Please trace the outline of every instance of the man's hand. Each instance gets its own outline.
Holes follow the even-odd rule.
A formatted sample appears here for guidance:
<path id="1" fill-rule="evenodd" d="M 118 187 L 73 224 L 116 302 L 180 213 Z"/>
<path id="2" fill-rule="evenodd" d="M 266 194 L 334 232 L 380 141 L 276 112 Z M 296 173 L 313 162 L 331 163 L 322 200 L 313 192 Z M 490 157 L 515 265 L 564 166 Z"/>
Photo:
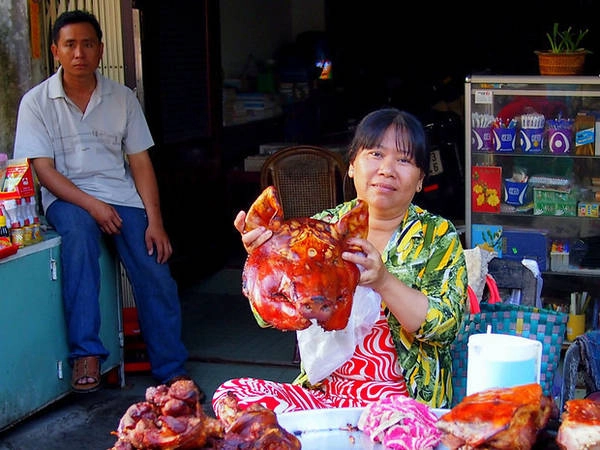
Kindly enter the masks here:
<path id="1" fill-rule="evenodd" d="M 156 249 L 156 254 L 157 262 L 161 264 L 166 263 L 173 253 L 173 249 L 169 238 L 164 227 L 157 225 L 149 224 L 145 234 L 145 241 L 149 256 L 154 253 L 154 249 Z"/>
<path id="2" fill-rule="evenodd" d="M 88 211 L 103 232 L 110 235 L 115 234 L 119 234 L 122 224 L 122 220 L 117 211 L 110 205 L 100 200 L 94 199 L 88 209 Z"/>

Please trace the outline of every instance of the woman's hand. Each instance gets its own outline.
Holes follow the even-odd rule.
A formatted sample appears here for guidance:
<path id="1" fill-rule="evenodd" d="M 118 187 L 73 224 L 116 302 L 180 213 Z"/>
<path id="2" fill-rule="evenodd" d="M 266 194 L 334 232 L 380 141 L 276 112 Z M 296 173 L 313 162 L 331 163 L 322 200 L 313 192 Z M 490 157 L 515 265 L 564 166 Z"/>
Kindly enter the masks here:
<path id="1" fill-rule="evenodd" d="M 370 287 L 377 291 L 377 288 L 381 286 L 386 278 L 390 275 L 382 260 L 381 255 L 374 245 L 365 239 L 357 238 L 351 238 L 347 241 L 350 246 L 354 247 L 358 250 L 354 252 L 347 251 L 342 253 L 342 258 L 347 261 L 357 264 L 361 270 L 359 284 L 365 286 Z"/>
<path id="2" fill-rule="evenodd" d="M 240 211 L 234 220 L 234 227 L 240 232 L 243 245 L 248 254 L 252 253 L 257 248 L 272 237 L 272 231 L 262 226 L 248 231 L 244 232 L 246 213 L 245 211 Z"/>
<path id="3" fill-rule="evenodd" d="M 421 291 L 409 287 L 388 271 L 382 260 L 380 252 L 368 241 L 358 238 L 350 238 L 347 243 L 360 250 L 356 252 L 352 251 L 342 253 L 343 259 L 362 266 L 359 284 L 371 288 L 381 295 L 383 301 L 405 330 L 412 333 L 418 331 L 425 320 L 428 308 L 428 299 Z"/>

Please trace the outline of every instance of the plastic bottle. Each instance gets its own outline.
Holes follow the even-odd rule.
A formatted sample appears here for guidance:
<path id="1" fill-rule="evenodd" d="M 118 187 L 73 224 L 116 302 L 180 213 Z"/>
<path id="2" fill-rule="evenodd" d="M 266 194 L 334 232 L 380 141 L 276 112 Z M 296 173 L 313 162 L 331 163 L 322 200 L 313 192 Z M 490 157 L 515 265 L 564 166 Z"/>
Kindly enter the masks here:
<path id="1" fill-rule="evenodd" d="M 32 243 L 41 242 L 43 239 L 41 232 L 41 226 L 37 208 L 37 204 L 35 195 L 27 198 L 29 205 L 29 214 L 31 219 L 32 235 Z"/>
<path id="2" fill-rule="evenodd" d="M 22 226 L 21 218 L 19 208 L 17 204 L 17 200 L 13 199 L 4 202 L 5 209 L 10 219 L 10 232 L 12 243 L 20 248 L 24 246 L 24 230 Z"/>
<path id="3" fill-rule="evenodd" d="M 1 207 L 0 210 L 0 249 L 11 246 L 12 244 L 10 232 L 7 226 L 6 217 L 2 213 Z"/>
<path id="4" fill-rule="evenodd" d="M 31 212 L 30 203 L 30 197 L 25 197 L 22 201 L 20 208 L 21 208 L 21 215 L 22 223 L 24 231 L 24 245 L 30 245 L 34 243 L 33 236 L 33 217 Z"/>

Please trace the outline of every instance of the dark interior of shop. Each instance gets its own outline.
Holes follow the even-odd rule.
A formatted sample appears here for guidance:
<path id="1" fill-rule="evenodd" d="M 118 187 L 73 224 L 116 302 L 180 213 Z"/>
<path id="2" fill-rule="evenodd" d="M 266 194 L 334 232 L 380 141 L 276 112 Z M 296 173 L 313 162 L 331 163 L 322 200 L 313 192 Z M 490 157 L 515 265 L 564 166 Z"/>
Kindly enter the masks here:
<path id="1" fill-rule="evenodd" d="M 232 221 L 236 211 L 248 207 L 260 188 L 243 173 L 244 158 L 256 153 L 260 143 L 275 142 L 346 145 L 357 120 L 368 111 L 387 105 L 409 110 L 429 125 L 433 140 L 444 146 L 452 171 L 441 182 L 446 186 L 433 196 L 418 199 L 427 207 L 454 219 L 462 219 L 463 176 L 461 169 L 464 150 L 463 144 L 462 101 L 465 77 L 472 74 L 538 75 L 536 50 L 548 48 L 546 33 L 556 21 L 579 29 L 592 28 L 585 44 L 592 49 L 597 40 L 591 23 L 593 0 L 575 0 L 566 7 L 563 2 L 538 0 L 502 6 L 476 2 L 435 4 L 417 3 L 408 8 L 404 2 L 375 1 L 368 4 L 328 0 L 325 4 L 326 31 L 300 33 L 294 42 L 281 46 L 273 55 L 278 77 L 304 77 L 312 85 L 308 96 L 283 107 L 281 116 L 234 126 L 223 126 L 221 55 L 218 5 L 212 1 L 202 2 L 205 7 L 201 15 L 191 15 L 183 8 L 173 8 L 163 2 L 135 2 L 141 12 L 145 102 L 148 119 L 157 142 L 153 153 L 160 182 L 166 223 L 173 237 L 176 253 L 172 265 L 180 280 L 202 276 L 221 267 L 231 253 L 240 251 Z M 597 55 L 591 54 L 586 63 L 586 74 L 599 74 Z M 322 69 L 315 66 L 324 56 L 331 65 L 331 76 L 319 79 Z M 207 260 L 201 270 L 195 262 L 200 258 Z"/>

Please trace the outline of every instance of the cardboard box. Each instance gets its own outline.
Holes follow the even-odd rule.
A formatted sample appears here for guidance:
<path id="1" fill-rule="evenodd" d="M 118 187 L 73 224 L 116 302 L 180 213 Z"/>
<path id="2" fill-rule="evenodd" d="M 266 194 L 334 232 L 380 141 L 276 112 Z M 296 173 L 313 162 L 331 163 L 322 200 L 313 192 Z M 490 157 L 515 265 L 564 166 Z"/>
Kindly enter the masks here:
<path id="1" fill-rule="evenodd" d="M 34 178 L 31 166 L 27 159 L 10 159 L 8 163 L 6 171 L 5 178 L 0 194 L 0 200 L 6 200 L 29 197 L 30 197 L 36 194 Z"/>
<path id="2" fill-rule="evenodd" d="M 473 212 L 482 212 L 499 213 L 502 194 L 502 167 L 492 166 L 473 166 L 471 169 L 471 207 Z"/>
<path id="3" fill-rule="evenodd" d="M 534 188 L 534 215 L 561 216 L 577 216 L 577 199 L 574 193 L 570 190 L 563 190 L 540 188 Z"/>
<path id="4" fill-rule="evenodd" d="M 268 159 L 269 155 L 251 155 L 246 157 L 244 161 L 244 170 L 247 172 L 260 172 L 265 161 Z"/>
<path id="5" fill-rule="evenodd" d="M 540 271 L 545 271 L 548 266 L 549 240 L 546 232 L 538 230 L 513 230 L 504 228 L 502 235 L 502 257 L 508 259 L 520 261 L 523 259 L 531 259 L 537 261 Z"/>
<path id="6" fill-rule="evenodd" d="M 583 217 L 600 217 L 600 203 L 594 202 L 584 201 L 586 202 L 579 202 L 577 208 L 578 212 L 578 216 Z"/>
<path id="7" fill-rule="evenodd" d="M 501 225 L 471 224 L 471 247 L 474 248 L 479 247 L 487 251 L 496 253 L 498 257 L 502 257 L 502 236 L 503 228 Z"/>

